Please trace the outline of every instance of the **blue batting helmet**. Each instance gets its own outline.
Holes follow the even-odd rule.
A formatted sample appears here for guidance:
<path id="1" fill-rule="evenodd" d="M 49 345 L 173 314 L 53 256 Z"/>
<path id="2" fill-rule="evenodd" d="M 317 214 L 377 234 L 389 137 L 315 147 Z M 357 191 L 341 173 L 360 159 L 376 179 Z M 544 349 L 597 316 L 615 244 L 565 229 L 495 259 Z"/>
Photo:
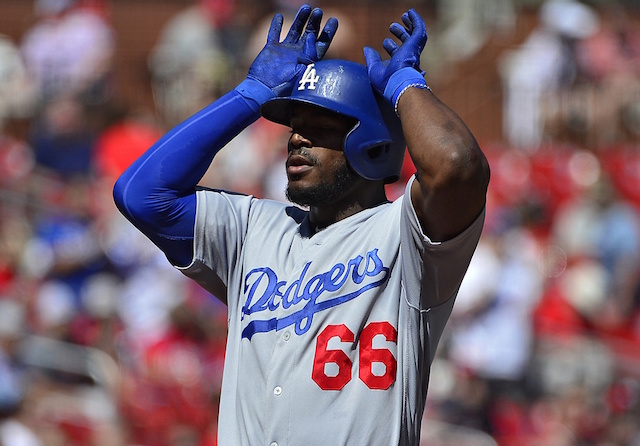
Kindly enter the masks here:
<path id="1" fill-rule="evenodd" d="M 372 180 L 384 179 L 388 183 L 396 181 L 399 177 L 406 145 L 399 120 L 391 105 L 373 90 L 365 66 L 354 62 L 343 60 L 324 60 L 307 65 L 306 69 L 295 82 L 290 96 L 271 99 L 261 106 L 261 115 L 271 121 L 289 126 L 294 102 L 309 104 L 355 119 L 356 123 L 346 136 L 343 145 L 346 159 L 354 170 L 362 177 Z"/>

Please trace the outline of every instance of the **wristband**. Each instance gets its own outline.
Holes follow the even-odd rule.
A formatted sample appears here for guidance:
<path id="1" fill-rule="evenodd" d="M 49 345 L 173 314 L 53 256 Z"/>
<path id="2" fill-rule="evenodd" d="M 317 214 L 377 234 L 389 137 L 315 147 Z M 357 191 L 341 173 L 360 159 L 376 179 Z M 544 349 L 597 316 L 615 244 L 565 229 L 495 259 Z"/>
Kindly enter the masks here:
<path id="1" fill-rule="evenodd" d="M 398 114 L 397 108 L 400 97 L 407 89 L 412 87 L 424 89 L 429 89 L 423 76 L 415 69 L 411 67 L 406 67 L 397 71 L 391 75 L 388 81 L 383 94 L 386 99 L 394 106 L 394 111 Z"/>
<path id="2" fill-rule="evenodd" d="M 399 116 L 398 109 L 398 107 L 399 101 L 402 95 L 410 88 L 415 88 L 426 89 L 430 91 L 431 91 L 431 88 L 425 83 L 412 83 L 405 86 L 400 91 L 397 95 L 394 105 L 394 110 L 397 116 Z"/>
<path id="3" fill-rule="evenodd" d="M 240 83 L 235 89 L 246 101 L 254 111 L 259 111 L 260 106 L 270 99 L 276 97 L 276 94 L 266 85 L 256 79 L 248 77 Z"/>

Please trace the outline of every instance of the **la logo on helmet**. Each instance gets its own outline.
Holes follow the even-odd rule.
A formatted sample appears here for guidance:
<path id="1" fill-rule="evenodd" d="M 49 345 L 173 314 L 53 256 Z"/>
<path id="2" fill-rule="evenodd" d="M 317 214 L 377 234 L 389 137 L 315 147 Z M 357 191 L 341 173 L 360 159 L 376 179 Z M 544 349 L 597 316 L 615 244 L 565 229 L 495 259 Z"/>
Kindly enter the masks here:
<path id="1" fill-rule="evenodd" d="M 317 82 L 319 81 L 319 76 L 316 75 L 316 71 L 313 63 L 308 65 L 307 65 L 306 69 L 300 81 L 299 80 L 299 85 L 298 90 L 304 90 L 307 88 L 314 90 Z"/>

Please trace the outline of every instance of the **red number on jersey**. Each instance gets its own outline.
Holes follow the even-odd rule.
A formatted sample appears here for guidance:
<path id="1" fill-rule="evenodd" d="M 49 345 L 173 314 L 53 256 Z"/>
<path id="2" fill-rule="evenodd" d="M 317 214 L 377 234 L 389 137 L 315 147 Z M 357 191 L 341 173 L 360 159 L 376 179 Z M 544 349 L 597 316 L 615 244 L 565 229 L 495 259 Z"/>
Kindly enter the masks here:
<path id="1" fill-rule="evenodd" d="M 321 332 L 317 339 L 312 375 L 312 379 L 324 390 L 340 390 L 350 381 L 351 377 L 352 361 L 344 351 L 340 350 L 331 350 L 327 349 L 329 340 L 335 337 L 339 337 L 340 341 L 354 343 L 354 334 L 343 324 L 341 325 L 329 325 Z M 334 376 L 330 376 L 326 374 L 325 365 L 332 362 L 338 366 L 338 373 Z"/>
<path id="2" fill-rule="evenodd" d="M 377 349 L 373 347 L 373 340 L 375 336 L 380 335 L 384 336 L 387 341 L 397 342 L 397 330 L 388 322 L 374 322 L 366 326 L 363 330 L 360 337 L 359 364 L 359 377 L 370 389 L 384 390 L 388 389 L 395 380 L 397 365 L 397 361 L 390 350 L 379 348 Z M 382 363 L 385 367 L 385 372 L 381 375 L 375 375 L 372 370 L 372 363 Z"/>
<path id="3" fill-rule="evenodd" d="M 388 322 L 375 322 L 367 325 L 363 330 L 360 337 L 359 357 L 360 367 L 358 376 L 370 389 L 379 390 L 388 389 L 395 380 L 397 369 L 397 361 L 390 350 L 382 348 L 373 348 L 373 339 L 379 335 L 384 336 L 386 341 L 397 342 L 397 330 Z M 337 349 L 328 349 L 328 343 L 333 337 L 338 337 L 341 342 L 354 343 L 355 335 L 343 323 L 341 325 L 329 325 L 320 333 L 317 339 L 312 375 L 312 379 L 324 390 L 341 390 L 351 379 L 352 361 L 344 351 Z M 385 371 L 381 376 L 373 373 L 372 366 L 375 362 L 384 365 Z M 339 372 L 335 375 L 328 375 L 325 366 L 330 363 L 337 365 Z"/>

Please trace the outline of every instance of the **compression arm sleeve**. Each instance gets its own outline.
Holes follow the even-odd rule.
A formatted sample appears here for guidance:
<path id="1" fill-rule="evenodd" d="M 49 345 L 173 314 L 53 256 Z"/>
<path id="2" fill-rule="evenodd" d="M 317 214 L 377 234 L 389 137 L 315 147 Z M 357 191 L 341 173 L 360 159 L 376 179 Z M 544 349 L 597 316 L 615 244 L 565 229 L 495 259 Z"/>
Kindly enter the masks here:
<path id="1" fill-rule="evenodd" d="M 162 250 L 174 264 L 185 267 L 192 261 L 194 229 L 196 210 L 195 187 L 207 170 L 216 153 L 245 128 L 258 119 L 261 100 L 252 99 L 247 92 L 247 81 L 243 81 L 238 87 L 172 129 L 159 140 L 128 168 L 117 181 L 114 188 L 114 200 L 121 213 Z M 248 85 L 252 89 L 255 97 L 255 85 Z"/>

